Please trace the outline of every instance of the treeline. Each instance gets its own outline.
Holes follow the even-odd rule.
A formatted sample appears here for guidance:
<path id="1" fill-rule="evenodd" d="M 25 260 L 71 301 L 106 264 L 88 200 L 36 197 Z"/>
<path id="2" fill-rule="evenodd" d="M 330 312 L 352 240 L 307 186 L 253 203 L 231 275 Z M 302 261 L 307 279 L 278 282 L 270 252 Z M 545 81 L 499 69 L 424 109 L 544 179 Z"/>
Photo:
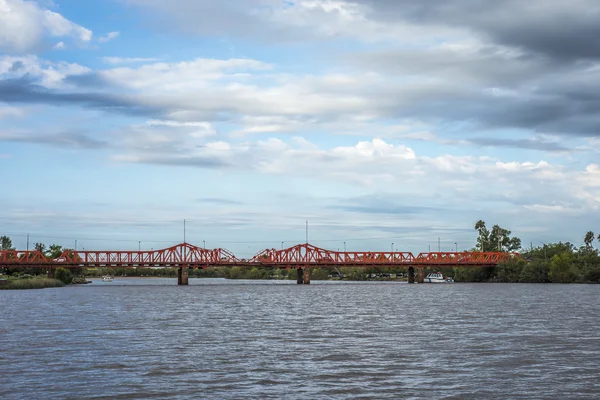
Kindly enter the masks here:
<path id="1" fill-rule="evenodd" d="M 585 245 L 577 248 L 570 243 L 562 243 L 552 243 L 521 252 L 521 259 L 516 259 L 493 268 L 455 268 L 453 272 L 455 281 L 460 282 L 472 282 L 545 283 L 600 283 L 600 256 L 598 250 L 591 246 Z"/>

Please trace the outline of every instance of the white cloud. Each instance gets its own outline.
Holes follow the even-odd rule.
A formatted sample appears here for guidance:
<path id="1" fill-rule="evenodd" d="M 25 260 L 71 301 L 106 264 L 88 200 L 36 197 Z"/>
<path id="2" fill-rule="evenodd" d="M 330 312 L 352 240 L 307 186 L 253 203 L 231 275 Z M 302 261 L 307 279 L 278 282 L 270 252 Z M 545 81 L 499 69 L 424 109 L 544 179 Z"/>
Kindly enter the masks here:
<path id="1" fill-rule="evenodd" d="M 173 136 L 165 135 L 161 146 L 145 146 L 142 138 L 138 137 L 135 141 L 137 147 L 130 147 L 127 152 L 114 156 L 115 161 L 156 164 L 195 166 L 200 168 L 219 169 L 234 171 L 253 171 L 259 174 L 309 178 L 314 180 L 352 186 L 359 185 L 375 191 L 391 191 L 413 196 L 438 197 L 459 208 L 464 208 L 467 203 L 499 201 L 516 211 L 520 209 L 535 212 L 547 212 L 552 209 L 578 215 L 584 212 L 600 209 L 600 166 L 591 163 L 583 170 L 569 169 L 561 165 L 554 165 L 544 161 L 534 162 L 503 161 L 486 157 L 460 156 L 447 154 L 434 157 L 419 156 L 412 149 L 400 144 L 394 145 L 377 138 L 367 141 L 360 141 L 352 146 L 338 146 L 327 149 L 310 142 L 304 138 L 296 137 L 290 143 L 274 138 L 249 142 L 231 143 L 220 141 L 208 141 L 190 136 L 178 138 L 179 142 L 173 145 Z M 553 203 L 548 205 L 539 201 L 544 198 L 551 198 Z M 169 148 L 176 151 L 165 152 L 164 144 L 170 140 Z M 157 138 L 149 138 L 147 143 L 156 143 Z M 119 144 L 118 148 L 128 148 Z"/>
<path id="2" fill-rule="evenodd" d="M 113 31 L 115 32 L 109 32 L 107 35 L 99 37 L 98 40 L 99 42 L 104 43 L 112 40 L 116 38 L 120 35 L 120 32 L 119 32 Z"/>
<path id="3" fill-rule="evenodd" d="M 59 62 L 54 62 L 42 60 L 35 56 L 30 55 L 22 57 L 16 56 L 0 56 L 0 78 L 13 78 L 26 76 L 38 78 L 42 85 L 53 88 L 61 86 L 64 78 L 70 75 L 80 75 L 91 71 L 90 69 L 75 63 Z"/>
<path id="4" fill-rule="evenodd" d="M 90 41 L 92 37 L 92 31 L 66 19 L 58 13 L 40 8 L 39 3 L 20 0 L 0 0 L 0 49 L 9 52 L 24 53 L 34 51 L 40 47 L 45 37 L 69 37 L 80 43 L 85 43 Z"/>

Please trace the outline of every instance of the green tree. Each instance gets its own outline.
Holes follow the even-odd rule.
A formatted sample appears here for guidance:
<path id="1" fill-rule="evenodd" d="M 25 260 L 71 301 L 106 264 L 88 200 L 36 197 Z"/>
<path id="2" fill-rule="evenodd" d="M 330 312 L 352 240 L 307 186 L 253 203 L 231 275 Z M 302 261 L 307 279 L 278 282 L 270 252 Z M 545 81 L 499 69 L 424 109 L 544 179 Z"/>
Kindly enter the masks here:
<path id="1" fill-rule="evenodd" d="M 12 248 L 12 243 L 11 239 L 7 236 L 0 236 L 0 250 L 14 250 L 13 246 Z"/>
<path id="2" fill-rule="evenodd" d="M 34 244 L 34 249 L 37 251 L 42 252 L 40 253 L 44 254 L 46 250 L 46 248 L 45 244 L 39 242 Z"/>
<path id="3" fill-rule="evenodd" d="M 500 227 L 499 225 L 494 225 L 491 230 L 488 230 L 484 221 L 480 220 L 476 222 L 474 229 L 478 231 L 478 235 L 476 248 L 480 251 L 484 252 L 495 251 L 515 251 L 521 249 L 521 239 L 517 237 L 511 237 L 511 231 Z"/>
<path id="4" fill-rule="evenodd" d="M 62 246 L 54 244 L 51 244 L 49 248 L 49 257 L 53 259 L 56 258 L 57 258 L 62 254 L 63 250 L 62 251 Z"/>
<path id="5" fill-rule="evenodd" d="M 588 231 L 585 236 L 584 241 L 586 247 L 590 248 L 592 247 L 592 243 L 594 239 L 595 234 L 591 231 Z"/>
<path id="6" fill-rule="evenodd" d="M 550 280 L 555 283 L 570 283 L 575 281 L 576 275 L 573 269 L 573 257 L 571 253 L 563 252 L 552 257 L 550 264 L 549 275 Z"/>

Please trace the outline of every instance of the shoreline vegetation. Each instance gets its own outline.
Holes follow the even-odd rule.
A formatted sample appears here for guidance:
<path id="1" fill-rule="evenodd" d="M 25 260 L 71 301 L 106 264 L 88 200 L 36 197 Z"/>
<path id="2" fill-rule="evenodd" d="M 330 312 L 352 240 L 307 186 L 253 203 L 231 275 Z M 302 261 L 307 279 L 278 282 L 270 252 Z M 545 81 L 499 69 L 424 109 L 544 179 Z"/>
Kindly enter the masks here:
<path id="1" fill-rule="evenodd" d="M 59 287 L 64 287 L 65 285 L 62 281 L 55 279 L 38 276 L 34 277 L 31 277 L 7 279 L 0 279 L 2 281 L 0 284 L 0 290 L 11 290 L 34 289 L 39 289 Z"/>
<path id="2" fill-rule="evenodd" d="M 598 249 L 594 247 L 594 241 L 600 241 L 600 234 L 597 238 L 591 230 L 584 235 L 584 244 L 578 247 L 568 242 L 548 243 L 534 247 L 532 242 L 528 248 L 523 248 L 519 237 L 510 237 L 512 232 L 497 225 L 488 230 L 484 221 L 479 220 L 474 227 L 478 234 L 475 247 L 464 251 L 487 252 L 497 251 L 504 252 L 519 252 L 520 257 L 494 267 L 428 267 L 425 272 L 440 272 L 445 276 L 453 277 L 455 282 L 540 283 L 600 283 L 600 254 Z M 60 283 L 64 285 L 88 283 L 85 278 L 101 277 L 107 275 L 118 277 L 177 277 L 176 268 L 113 268 L 57 268 L 54 280 L 40 277 L 46 273 L 45 268 L 34 268 L 18 270 L 6 269 L 0 272 L 0 280 L 8 276 L 8 283 L 0 284 L 0 289 L 7 289 L 7 285 L 17 288 L 57 287 L 48 285 Z M 360 281 L 373 280 L 390 281 L 407 281 L 407 267 L 379 268 L 351 267 L 339 267 L 337 268 L 311 268 L 311 280 L 337 280 Z M 295 280 L 297 276 L 295 269 L 281 269 L 262 267 L 243 268 L 237 267 L 211 267 L 203 269 L 189 269 L 189 278 L 262 279 Z M 43 243 L 36 243 L 33 248 L 44 253 L 49 259 L 58 257 L 65 249 L 58 245 L 52 245 L 47 248 Z M 0 236 L 0 245 L 2 250 L 12 249 L 11 239 L 6 236 Z M 17 279 L 26 275 L 28 279 Z M 30 276 L 40 275 L 33 280 Z"/>

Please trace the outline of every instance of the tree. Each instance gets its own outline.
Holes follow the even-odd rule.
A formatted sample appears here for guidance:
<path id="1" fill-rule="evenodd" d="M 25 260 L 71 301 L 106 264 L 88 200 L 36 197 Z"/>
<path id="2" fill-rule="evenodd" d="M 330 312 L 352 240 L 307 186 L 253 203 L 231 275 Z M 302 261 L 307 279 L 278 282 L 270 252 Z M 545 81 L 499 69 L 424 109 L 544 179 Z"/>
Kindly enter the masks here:
<path id="1" fill-rule="evenodd" d="M 478 232 L 477 245 L 478 250 L 483 252 L 490 251 L 515 251 L 521 248 L 521 239 L 517 237 L 510 237 L 511 231 L 500 227 L 499 225 L 494 225 L 491 230 L 488 230 L 484 221 L 480 220 L 475 224 L 475 228 Z"/>
<path id="2" fill-rule="evenodd" d="M 49 251 L 50 253 L 49 257 L 53 259 L 58 257 L 62 254 L 63 250 L 62 251 L 62 246 L 54 244 L 49 247 Z"/>
<path id="3" fill-rule="evenodd" d="M 0 250 L 14 250 L 13 246 L 12 248 L 12 243 L 11 239 L 7 236 L 1 236 L 0 239 Z"/>
<path id="4" fill-rule="evenodd" d="M 40 253 L 45 253 L 46 247 L 43 243 L 39 243 L 39 242 L 34 244 L 34 249 L 37 251 L 42 252 Z"/>
<path id="5" fill-rule="evenodd" d="M 594 239 L 594 232 L 590 231 L 588 231 L 585 236 L 584 241 L 585 245 L 589 248 L 592 247 L 592 243 Z"/>

